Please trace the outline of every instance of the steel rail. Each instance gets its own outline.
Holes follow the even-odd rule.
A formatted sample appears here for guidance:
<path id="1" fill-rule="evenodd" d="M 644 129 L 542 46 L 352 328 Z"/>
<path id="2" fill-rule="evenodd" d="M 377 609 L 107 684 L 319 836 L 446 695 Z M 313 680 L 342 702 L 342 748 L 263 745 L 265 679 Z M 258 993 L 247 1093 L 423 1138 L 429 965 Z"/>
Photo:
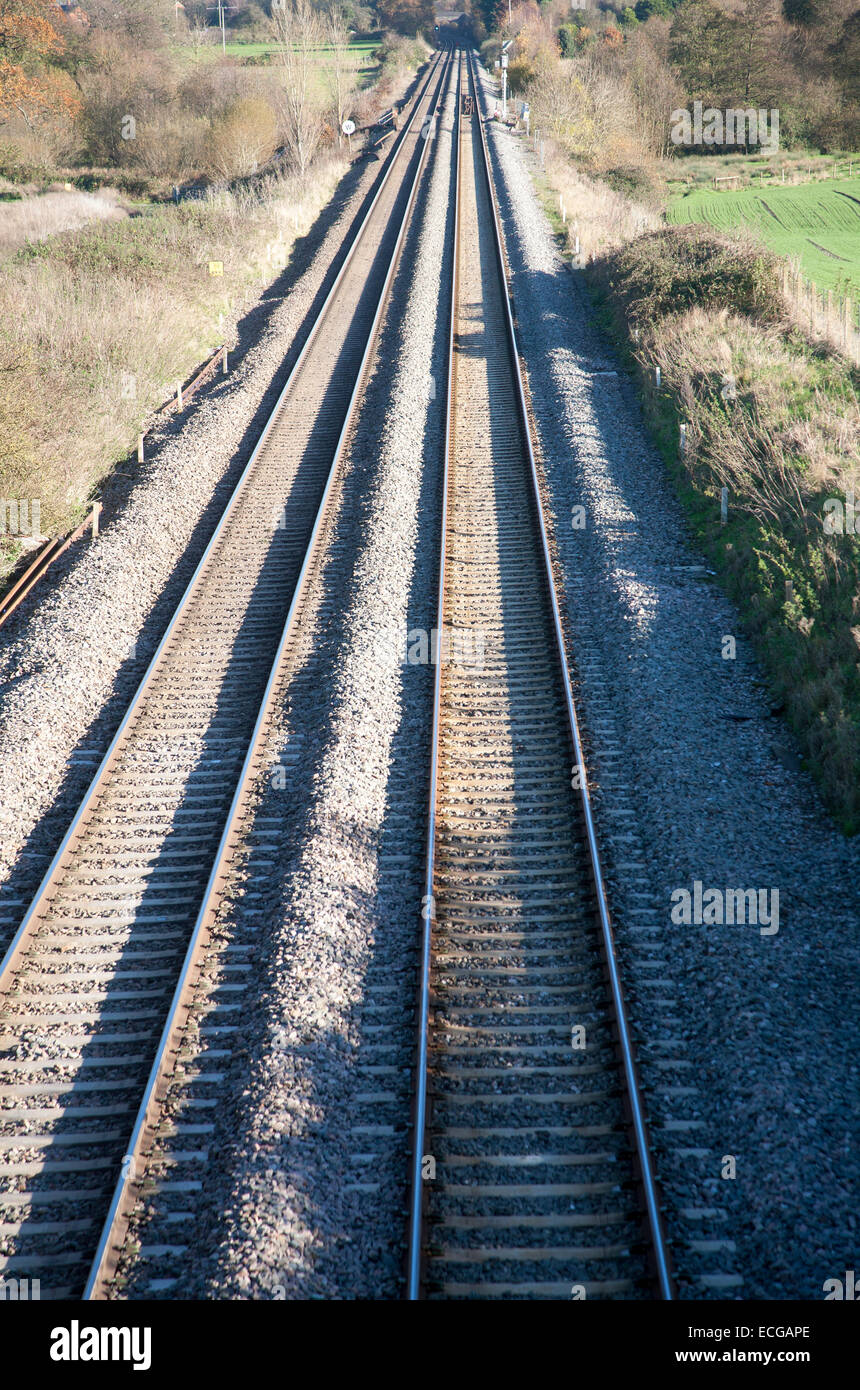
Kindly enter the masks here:
<path id="1" fill-rule="evenodd" d="M 432 923 L 435 916 L 433 889 L 435 872 L 434 863 L 442 662 L 438 657 L 435 665 L 433 706 L 431 720 L 431 756 L 428 801 L 427 851 L 422 906 L 422 932 L 417 1020 L 417 1056 L 414 1092 L 413 1133 L 408 1244 L 407 1297 L 412 1302 L 420 1297 L 422 1261 L 421 1233 L 423 1222 L 424 1188 L 422 1173 L 423 1145 L 427 1122 L 428 1044 Z M 437 643 L 440 654 L 443 630 L 448 487 L 455 401 L 456 374 L 453 368 L 459 284 L 459 249 L 461 165 L 460 153 L 462 56 L 459 61 L 452 149 L 454 158 L 454 209 L 452 275 L 448 345 L 448 369 L 440 538 L 440 556 L 436 618 Z"/>
<path id="2" fill-rule="evenodd" d="M 127 737 L 130 725 L 146 690 L 160 667 L 178 625 L 209 566 L 210 560 L 252 476 L 257 458 L 274 427 L 284 402 L 294 386 L 310 348 L 321 328 L 384 187 L 394 167 L 393 151 L 391 161 L 304 344 L 219 521 L 196 567 L 118 728 L 53 859 L 48 867 L 28 909 L 0 964 L 0 995 L 4 990 L 31 923 L 59 870 L 67 863 L 69 853 L 82 828 L 94 797 Z M 433 75 L 440 68 L 437 62 L 416 98 L 414 108 L 402 133 L 405 138 L 413 123 Z"/>
<path id="3" fill-rule="evenodd" d="M 367 231 L 381 195 L 398 161 L 398 156 L 430 94 L 430 109 L 435 109 L 444 86 L 448 65 L 440 54 L 416 94 L 410 114 L 384 174 L 253 451 L 152 658 L 62 840 L 0 964 L 0 996 L 14 985 L 16 969 L 57 889 L 58 878 L 68 866 L 112 770 L 128 740 L 135 721 L 162 668 L 177 631 L 208 570 L 215 550 L 225 533 L 250 482 L 258 458 L 301 371 L 311 345 L 322 329 L 358 246 Z M 308 548 L 309 552 L 320 535 L 321 517 L 330 496 L 350 419 L 353 415 L 407 225 L 427 153 L 427 141 L 417 159 L 408 198 L 347 413 Z M 134 1164 L 144 1127 L 137 1123 L 132 1132 L 135 1139 L 111 1203 L 110 1216 L 114 1220 L 134 1179 Z M 183 964 L 181 976 L 169 1010 L 168 1021 L 175 1020 L 181 999 L 183 981 L 186 985 L 195 959 L 194 937 L 205 913 L 201 911 Z M 84 1296 L 93 1296 L 97 1271 L 107 1267 L 109 1221 L 106 1225 Z M 215 895 L 224 878 L 223 867 L 217 860 L 207 886 L 205 905 L 208 909 L 207 922 L 214 913 Z M 243 788 L 247 785 L 252 768 L 252 753 L 263 725 L 263 704 L 240 776 Z M 228 827 L 219 844 L 219 856 L 235 844 L 235 816 L 239 793 L 232 801 Z M 309 553 L 305 556 L 286 622 L 291 626 L 296 610 L 297 598 L 309 569 Z M 149 1105 L 157 1088 L 159 1068 L 153 1064 L 144 1097 Z M 156 1057 L 164 1060 L 171 1029 L 164 1027 Z M 263 702 L 271 702 L 273 681 L 270 675 Z M 415 154 L 410 151 L 404 175 L 404 185 Z M 276 660 L 281 660 L 285 644 L 281 640 Z M 439 83 L 432 95 L 434 79 Z"/>
<path id="4" fill-rule="evenodd" d="M 195 965 L 208 939 L 229 874 L 229 862 L 240 837 L 239 832 L 251 788 L 263 758 L 263 742 L 283 674 L 287 650 L 328 517 L 329 506 L 340 475 L 345 445 L 364 391 L 366 376 L 408 228 L 430 145 L 426 138 L 417 165 L 361 362 L 306 551 L 226 821 L 143 1095 L 137 1112 L 131 1138 L 84 1291 L 84 1300 L 104 1296 L 121 1252 L 122 1238 L 134 1201 L 140 1176 L 136 1167 L 161 1098 L 159 1090 L 169 1077 L 169 1061 L 187 1018 Z M 445 61 L 432 108 L 434 113 L 445 89 L 449 65 Z"/>
<path id="5" fill-rule="evenodd" d="M 512 307 L 502 226 L 482 116 L 482 108 L 471 52 L 467 59 L 479 125 L 484 171 L 489 194 L 508 334 L 508 339 L 526 445 L 557 644 L 557 652 L 565 696 L 575 766 L 579 769 L 580 799 L 589 852 L 589 861 L 595 889 L 605 960 L 627 1090 L 626 1098 L 630 1111 L 654 1260 L 662 1300 L 672 1300 L 674 1295 L 667 1246 L 660 1213 L 658 1193 L 632 1039 L 624 997 L 594 821 L 586 767 L 566 653 L 566 646 L 533 444 Z"/>
<path id="6" fill-rule="evenodd" d="M 516 401 L 527 453 L 560 675 L 575 766 L 579 769 L 580 806 L 599 921 L 604 960 L 626 1090 L 625 1096 L 639 1170 L 638 1174 L 650 1239 L 650 1248 L 661 1299 L 672 1300 L 674 1292 L 643 1105 L 617 957 L 593 815 L 584 756 L 566 654 L 566 647 L 532 435 L 512 306 L 503 234 L 484 125 L 484 104 L 479 94 L 471 52 L 466 53 L 466 64 L 480 138 L 482 168 L 492 214 L 493 234 L 506 328 L 506 337 L 516 388 Z M 407 1261 L 407 1297 L 413 1300 L 421 1297 L 423 1191 L 421 1163 L 427 1112 L 430 971 L 432 952 L 432 921 L 427 909 L 436 910 L 433 896 L 438 753 L 441 695 L 441 662 L 437 663 L 434 693 L 428 814 L 424 921 L 419 988 L 419 1043 L 415 1074 L 416 1095 Z M 444 615 L 445 517 L 454 390 L 453 331 L 457 300 L 452 297 L 452 331 L 450 342 L 448 405 L 444 467 L 443 520 L 437 629 L 441 635 Z"/>

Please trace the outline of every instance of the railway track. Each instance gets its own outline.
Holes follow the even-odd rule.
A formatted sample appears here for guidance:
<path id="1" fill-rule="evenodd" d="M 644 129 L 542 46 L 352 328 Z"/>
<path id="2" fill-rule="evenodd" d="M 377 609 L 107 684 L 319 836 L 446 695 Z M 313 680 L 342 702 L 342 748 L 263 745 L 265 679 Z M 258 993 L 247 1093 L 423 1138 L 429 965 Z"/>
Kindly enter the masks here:
<path id="1" fill-rule="evenodd" d="M 508 293 L 503 246 L 471 57 L 465 59 L 474 115 L 459 116 L 455 272 L 452 290 L 448 410 L 437 627 L 450 654 L 436 666 L 414 1110 L 407 1296 L 471 1298 L 672 1297 L 672 1287 L 638 1083 L 609 923 Z"/>
<path id="2" fill-rule="evenodd" d="M 41 1298 L 99 1297 L 108 1288 L 158 1131 L 158 1103 L 176 1066 L 194 987 L 237 843 L 249 790 L 259 768 L 269 715 L 279 695 L 303 585 L 325 531 L 327 510 L 429 147 L 421 129 L 445 92 L 450 59 L 436 58 L 398 138 L 379 187 L 265 429 L 182 600 L 0 967 L 0 1279 L 39 1279 Z M 203 1142 L 219 1057 L 229 1056 L 229 1028 L 214 1026 L 225 1046 L 209 1048 L 200 1101 L 202 1120 L 177 1137 L 176 1149 Z M 230 996 L 241 1006 L 247 947 L 240 942 L 228 970 Z"/>

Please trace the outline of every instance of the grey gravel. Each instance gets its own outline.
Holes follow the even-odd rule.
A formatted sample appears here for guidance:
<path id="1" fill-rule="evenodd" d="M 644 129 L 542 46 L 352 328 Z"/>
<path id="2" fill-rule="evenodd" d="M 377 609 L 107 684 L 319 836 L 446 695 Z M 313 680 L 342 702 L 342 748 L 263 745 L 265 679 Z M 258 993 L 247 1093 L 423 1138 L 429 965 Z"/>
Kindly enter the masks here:
<path id="1" fill-rule="evenodd" d="M 763 676 L 733 608 L 713 581 L 690 539 L 668 476 L 649 439 L 627 378 L 594 373 L 620 367 L 597 328 L 584 289 L 561 257 L 533 189 L 539 166 L 522 137 L 491 124 L 491 149 L 502 207 L 518 322 L 565 583 L 569 632 L 593 771 L 598 815 L 633 1020 L 642 1045 L 642 1067 L 682 1297 L 823 1298 L 823 1282 L 857 1266 L 857 1061 L 847 1037 L 856 1009 L 859 842 L 842 836 L 827 817 L 787 729 L 772 711 Z M 670 919 L 670 894 L 699 880 L 707 888 L 780 889 L 779 932 L 765 937 L 753 925 L 675 925 Z M 668 1088 L 660 1030 L 676 1035 L 677 1082 L 694 1089 L 687 1097 Z M 727 1242 L 707 1258 L 723 1270 L 703 1285 L 700 1240 Z M 736 1155 L 737 1177 L 721 1178 L 723 1155 Z M 737 638 L 737 659 L 722 659 L 722 637 Z M 585 506 L 585 529 L 572 527 L 572 508 Z"/>
<path id="2" fill-rule="evenodd" d="M 330 205 L 308 236 L 297 244 L 290 266 L 232 328 L 231 374 L 210 387 L 186 416 L 164 422 L 147 440 L 147 458 L 127 490 L 117 478 L 106 483 L 112 517 L 97 540 L 81 540 L 0 631 L 0 950 L 4 949 L 54 852 L 199 559 L 298 352 L 348 230 L 381 170 L 375 160 L 364 160 L 347 173 Z"/>
<path id="3" fill-rule="evenodd" d="M 396 1297 L 400 1289 L 404 1217 L 409 1074 L 415 1040 L 410 1012 L 415 997 L 432 668 L 399 663 L 407 629 L 430 626 L 438 555 L 442 396 L 448 311 L 438 292 L 449 276 L 452 99 L 448 99 L 409 231 L 358 420 L 350 442 L 325 552 L 307 587 L 285 706 L 273 734 L 246 853 L 218 929 L 222 943 L 255 940 L 253 1004 L 229 1038 L 233 1056 L 229 1087 L 223 1088 L 203 1191 L 195 1201 L 194 1249 L 173 1283 L 169 1260 L 146 1253 L 163 1248 L 170 1201 L 156 1198 L 135 1226 L 143 1257 L 129 1253 L 122 1268 L 129 1297 Z M 169 1096 L 167 1110 L 180 1124 L 192 1118 L 181 1084 Z M 218 1001 L 222 962 L 213 955 L 207 998 Z M 259 874 L 260 833 L 265 833 L 267 872 Z M 397 1092 L 393 1103 L 363 1100 L 367 1094 Z"/>

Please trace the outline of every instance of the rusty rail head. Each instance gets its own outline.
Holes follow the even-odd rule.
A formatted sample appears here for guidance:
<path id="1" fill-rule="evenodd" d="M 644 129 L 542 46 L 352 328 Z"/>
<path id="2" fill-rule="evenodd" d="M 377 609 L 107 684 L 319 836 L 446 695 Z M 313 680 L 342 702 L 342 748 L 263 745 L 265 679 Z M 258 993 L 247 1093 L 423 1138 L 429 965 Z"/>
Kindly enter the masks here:
<path id="1" fill-rule="evenodd" d="M 0 628 L 51 566 L 83 533 L 87 527 L 95 524 L 94 520 L 101 508 L 101 504 L 94 502 L 92 512 L 65 539 L 57 537 L 49 541 L 36 558 L 0 601 Z"/>

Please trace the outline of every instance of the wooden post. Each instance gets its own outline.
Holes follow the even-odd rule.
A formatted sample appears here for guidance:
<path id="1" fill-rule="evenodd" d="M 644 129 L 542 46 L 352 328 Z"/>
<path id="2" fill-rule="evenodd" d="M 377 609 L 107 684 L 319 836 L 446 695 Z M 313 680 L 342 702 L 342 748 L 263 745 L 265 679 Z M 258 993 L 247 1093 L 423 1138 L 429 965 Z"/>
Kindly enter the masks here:
<path id="1" fill-rule="evenodd" d="M 91 521 L 92 527 L 92 539 L 98 538 L 99 533 L 99 517 L 103 505 L 99 502 L 94 502 L 92 512 L 92 517 Z"/>
<path id="2" fill-rule="evenodd" d="M 137 456 L 138 463 L 144 463 L 144 434 L 142 433 L 138 435 Z"/>

